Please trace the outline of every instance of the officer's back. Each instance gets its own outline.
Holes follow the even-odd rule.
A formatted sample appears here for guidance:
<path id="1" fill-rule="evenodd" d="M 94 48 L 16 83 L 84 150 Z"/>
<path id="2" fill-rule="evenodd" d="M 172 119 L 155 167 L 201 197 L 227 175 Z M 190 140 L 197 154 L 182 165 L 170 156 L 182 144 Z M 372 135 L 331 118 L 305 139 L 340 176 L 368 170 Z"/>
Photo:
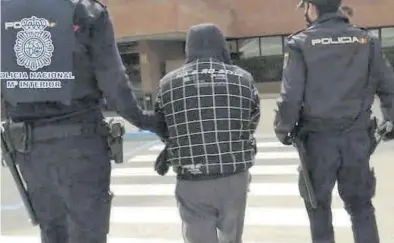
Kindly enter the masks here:
<path id="1" fill-rule="evenodd" d="M 315 23 L 303 32 L 293 36 L 290 42 L 294 42 L 302 51 L 305 64 L 308 68 L 306 75 L 306 83 L 305 100 L 303 108 L 303 116 L 304 122 L 313 125 L 321 126 L 331 124 L 347 124 L 357 118 L 358 113 L 363 105 L 363 101 L 366 97 L 367 89 L 367 85 L 369 81 L 368 71 L 372 49 L 370 43 L 372 40 L 367 31 L 351 25 L 346 17 L 340 14 L 332 13 L 323 16 Z M 372 101 L 370 97 L 364 107 L 367 108 Z"/>
<path id="2" fill-rule="evenodd" d="M 107 100 L 109 106 L 130 122 L 142 128 L 151 130 L 155 120 L 148 116 L 144 116 L 132 92 L 130 82 L 118 52 L 111 21 L 105 6 L 95 0 L 65 0 L 59 1 L 41 0 L 33 5 L 27 1 L 19 0 L 15 1 L 2 1 L 2 25 L 8 28 L 2 28 L 2 58 L 9 56 L 8 62 L 2 62 L 2 73 L 20 72 L 33 73 L 69 73 L 71 77 L 46 78 L 39 75 L 34 79 L 25 78 L 21 81 L 34 81 L 29 84 L 38 86 L 36 81 L 53 81 L 61 84 L 61 88 L 37 88 L 33 91 L 20 86 L 12 90 L 6 87 L 7 81 L 18 81 L 18 78 L 8 79 L 10 77 L 2 75 L 2 96 L 6 96 L 5 103 L 8 117 L 15 121 L 39 121 L 43 122 L 48 119 L 52 122 L 94 122 L 103 118 L 100 108 L 100 101 L 104 96 Z M 35 32 L 25 28 L 29 24 L 27 17 L 23 11 L 24 8 L 29 8 L 30 15 L 47 16 L 48 22 L 42 32 L 36 31 L 35 33 L 50 33 L 41 35 L 43 39 L 43 56 L 47 55 L 47 59 L 33 58 L 24 60 L 19 43 L 24 43 L 23 35 L 18 32 L 27 33 L 27 41 L 30 33 Z M 28 60 L 33 67 L 38 62 L 38 68 L 30 69 Z M 22 21 L 24 17 L 27 24 L 24 29 Z M 21 38 L 15 38 L 17 33 Z M 52 86 L 57 84 L 52 82 Z"/>
<path id="3" fill-rule="evenodd" d="M 283 82 L 281 95 L 275 120 L 275 134 L 284 145 L 295 144 L 299 151 L 302 164 L 299 183 L 300 193 L 304 200 L 311 227 L 312 242 L 335 242 L 334 229 L 332 224 L 331 197 L 335 182 L 338 186 L 338 191 L 350 216 L 355 243 L 379 243 L 379 238 L 372 200 L 375 193 L 376 179 L 369 160 L 375 144 L 375 127 L 371 119 L 371 108 L 375 93 L 380 97 L 385 120 L 394 121 L 394 73 L 381 51 L 381 46 L 377 39 L 364 30 L 351 25 L 346 17 L 338 11 L 342 0 L 302 0 L 300 6 L 304 6 L 304 14 L 306 21 L 310 26 L 306 29 L 289 37 L 286 43 L 287 51 L 283 74 Z"/>

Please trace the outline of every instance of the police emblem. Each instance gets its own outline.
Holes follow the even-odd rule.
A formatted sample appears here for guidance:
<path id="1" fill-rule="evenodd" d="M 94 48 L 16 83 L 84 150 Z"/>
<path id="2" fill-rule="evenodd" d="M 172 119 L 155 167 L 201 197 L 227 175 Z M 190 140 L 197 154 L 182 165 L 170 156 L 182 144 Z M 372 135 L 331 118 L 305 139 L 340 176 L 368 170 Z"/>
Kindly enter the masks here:
<path id="1" fill-rule="evenodd" d="M 33 16 L 30 18 L 25 18 L 20 21 L 22 30 L 17 33 L 17 38 L 15 42 L 14 49 L 17 60 L 17 64 L 24 67 L 34 71 L 51 64 L 52 55 L 54 50 L 54 46 L 52 42 L 51 33 L 45 30 L 48 27 L 52 27 L 52 24 L 47 20 L 43 18 L 38 18 Z"/>

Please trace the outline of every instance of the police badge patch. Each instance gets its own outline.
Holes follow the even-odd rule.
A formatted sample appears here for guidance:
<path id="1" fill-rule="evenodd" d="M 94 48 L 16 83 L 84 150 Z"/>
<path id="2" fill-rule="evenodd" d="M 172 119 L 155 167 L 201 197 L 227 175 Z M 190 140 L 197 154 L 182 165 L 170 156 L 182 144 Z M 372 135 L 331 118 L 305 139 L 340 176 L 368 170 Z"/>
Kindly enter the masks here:
<path id="1" fill-rule="evenodd" d="M 76 43 L 73 27 L 75 12 L 75 6 L 69 1 L 58 1 L 36 0 L 34 1 L 11 1 L 10 4 L 2 5 L 2 22 L 3 26 L 1 40 L 1 50 L 2 58 L 6 58 L 8 62 L 2 62 L 0 75 L 1 81 L 1 88 L 4 99 L 13 106 L 24 103 L 30 103 L 49 102 L 60 103 L 64 105 L 70 105 L 73 97 L 73 91 L 75 83 L 73 51 Z"/>
<path id="2" fill-rule="evenodd" d="M 51 33 L 45 30 L 47 27 L 51 27 L 54 25 L 47 20 L 43 18 L 39 18 L 32 16 L 33 17 L 21 19 L 20 23 L 22 30 L 17 33 L 16 42 L 15 40 L 14 50 L 17 60 L 17 64 L 26 68 L 30 69 L 31 71 L 35 71 L 43 67 L 48 66 L 51 64 L 52 55 L 54 50 L 54 46 L 52 42 Z"/>

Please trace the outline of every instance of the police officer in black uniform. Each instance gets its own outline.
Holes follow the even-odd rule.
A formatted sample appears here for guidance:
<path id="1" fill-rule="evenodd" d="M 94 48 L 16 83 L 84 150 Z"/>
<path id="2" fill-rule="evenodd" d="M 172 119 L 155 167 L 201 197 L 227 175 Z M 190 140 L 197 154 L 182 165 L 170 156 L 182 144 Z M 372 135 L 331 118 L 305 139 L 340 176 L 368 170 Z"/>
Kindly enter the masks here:
<path id="1" fill-rule="evenodd" d="M 275 131 L 278 139 L 285 145 L 291 145 L 293 141 L 301 141 L 305 148 L 305 162 L 315 193 L 317 203 L 316 207 L 312 207 L 311 202 L 306 194 L 306 184 L 300 175 L 300 193 L 304 199 L 310 222 L 312 241 L 316 243 L 335 243 L 332 223 L 331 200 L 332 191 L 336 181 L 338 182 L 338 190 L 351 219 L 355 243 L 378 243 L 379 239 L 372 199 L 375 192 L 375 176 L 369 165 L 371 151 L 373 128 L 371 120 L 371 107 L 376 93 L 380 99 L 382 110 L 387 121 L 394 121 L 394 72 L 388 61 L 384 58 L 379 40 L 364 30 L 350 24 L 348 18 L 338 12 L 341 0 L 303 0 L 300 5 L 304 10 L 308 28 L 290 36 L 287 40 L 286 46 L 282 89 L 275 121 Z M 385 140 L 394 139 L 393 133 L 386 135 Z"/>
<path id="2" fill-rule="evenodd" d="M 133 94 L 130 82 L 118 52 L 111 21 L 106 7 L 94 0 L 37 0 L 33 1 L 19 0 L 1 0 L 1 59 L 1 94 L 6 107 L 6 116 L 11 121 L 8 126 L 16 150 L 15 159 L 27 184 L 28 192 L 40 226 L 42 243 L 105 243 L 109 227 L 109 219 L 111 203 L 110 182 L 110 161 L 109 148 L 107 143 L 108 127 L 103 121 L 103 116 L 99 107 L 101 97 L 105 97 L 109 106 L 131 123 L 142 129 L 160 133 L 159 123 L 153 112 L 149 114 L 140 108 Z"/>

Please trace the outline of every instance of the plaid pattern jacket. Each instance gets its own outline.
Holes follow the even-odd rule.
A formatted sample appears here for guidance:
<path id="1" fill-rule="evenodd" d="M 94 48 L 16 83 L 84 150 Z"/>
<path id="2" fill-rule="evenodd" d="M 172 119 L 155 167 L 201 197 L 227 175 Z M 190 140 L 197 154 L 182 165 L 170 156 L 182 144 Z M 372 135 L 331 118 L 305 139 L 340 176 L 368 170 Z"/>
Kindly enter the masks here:
<path id="1" fill-rule="evenodd" d="M 253 86 L 253 79 L 250 73 L 234 65 L 228 65 L 212 59 L 197 60 L 167 74 L 161 81 L 155 106 L 155 110 L 166 123 L 168 130 L 168 135 L 165 139 L 167 147 L 167 160 L 173 167 L 175 172 L 179 174 L 204 175 L 225 175 L 245 171 L 254 164 L 255 148 L 255 140 L 253 136 L 260 119 L 260 102 L 258 90 Z"/>

